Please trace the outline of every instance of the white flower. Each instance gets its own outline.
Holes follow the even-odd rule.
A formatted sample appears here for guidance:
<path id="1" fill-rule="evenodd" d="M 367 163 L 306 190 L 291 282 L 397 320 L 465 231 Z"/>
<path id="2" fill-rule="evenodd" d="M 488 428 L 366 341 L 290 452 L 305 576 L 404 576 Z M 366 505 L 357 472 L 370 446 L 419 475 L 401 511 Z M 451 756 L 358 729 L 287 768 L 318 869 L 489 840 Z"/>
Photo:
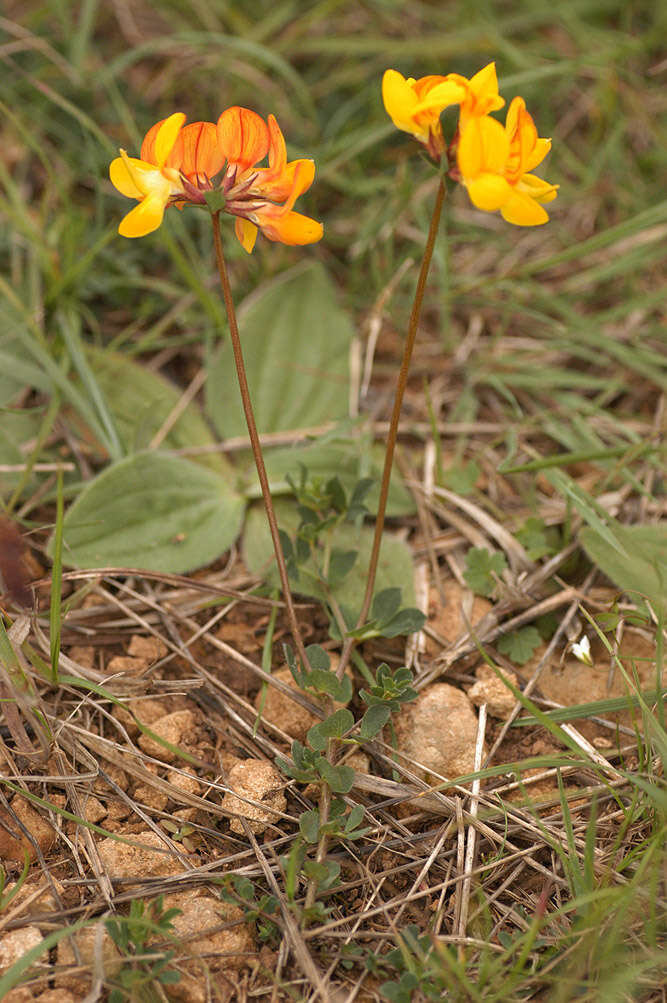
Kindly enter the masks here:
<path id="1" fill-rule="evenodd" d="M 589 639 L 586 635 L 582 635 L 580 641 L 572 644 L 571 647 L 571 651 L 575 658 L 581 662 L 589 666 L 593 665 L 591 654 L 590 643 Z"/>

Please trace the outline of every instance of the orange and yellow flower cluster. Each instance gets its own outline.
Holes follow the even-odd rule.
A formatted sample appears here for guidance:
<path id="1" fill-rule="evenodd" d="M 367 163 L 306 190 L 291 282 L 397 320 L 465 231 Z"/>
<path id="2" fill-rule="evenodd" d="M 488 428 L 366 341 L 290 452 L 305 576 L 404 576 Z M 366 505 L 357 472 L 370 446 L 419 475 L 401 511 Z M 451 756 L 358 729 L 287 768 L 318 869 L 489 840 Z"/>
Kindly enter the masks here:
<path id="1" fill-rule="evenodd" d="M 551 147 L 551 139 L 540 138 L 522 97 L 516 97 L 510 104 L 504 126 L 489 114 L 505 106 L 505 100 L 499 95 L 495 63 L 490 63 L 470 79 L 456 74 L 407 79 L 391 68 L 384 73 L 382 88 L 384 105 L 396 127 L 411 134 L 426 147 L 433 159 L 439 163 L 446 152 L 450 176 L 464 185 L 473 204 L 478 208 L 490 212 L 499 210 L 508 222 L 523 226 L 540 225 L 550 218 L 542 205 L 556 198 L 558 186 L 550 184 L 530 172 L 545 158 Z M 452 105 L 459 105 L 458 126 L 449 147 L 445 142 L 440 117 L 443 110 Z"/>
<path id="2" fill-rule="evenodd" d="M 251 252 L 259 230 L 269 239 L 291 245 L 306 245 L 322 239 L 322 224 L 293 210 L 295 200 L 312 185 L 315 169 L 313 160 L 305 159 L 288 162 L 284 137 L 274 117 L 270 115 L 267 122 L 251 110 L 236 106 L 223 111 L 217 123 L 198 122 L 185 126 L 185 115 L 177 113 L 151 127 L 143 140 L 139 159 L 129 157 L 124 149 L 110 165 L 110 178 L 117 191 L 139 202 L 121 221 L 118 232 L 125 237 L 140 237 L 158 229 L 168 206 L 206 205 L 214 192 L 218 194 L 218 203 L 223 211 L 236 217 L 236 235 L 246 251 Z M 268 167 L 255 166 L 268 156 Z"/>

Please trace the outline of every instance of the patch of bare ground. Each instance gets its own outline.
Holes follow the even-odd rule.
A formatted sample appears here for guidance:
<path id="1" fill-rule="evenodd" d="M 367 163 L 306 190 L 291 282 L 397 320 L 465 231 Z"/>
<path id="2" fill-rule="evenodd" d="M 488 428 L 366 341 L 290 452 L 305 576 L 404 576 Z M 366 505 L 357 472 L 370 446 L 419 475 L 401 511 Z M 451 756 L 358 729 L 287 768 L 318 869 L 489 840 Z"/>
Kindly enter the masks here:
<path id="1" fill-rule="evenodd" d="M 304 927 L 294 920 L 306 889 L 296 883 L 294 905 L 285 897 L 285 866 L 311 793 L 288 781 L 273 764 L 323 711 L 296 689 L 282 662 L 282 615 L 274 635 L 272 676 L 261 669 L 264 631 L 271 602 L 244 595 L 250 583 L 240 566 L 224 577 L 214 572 L 175 583 L 155 575 L 129 580 L 121 574 L 68 573 L 66 591 L 88 581 L 87 598 L 67 613 L 57 687 L 43 680 L 30 653 L 48 653 L 44 616 L 16 617 L 13 637 L 29 653 L 21 661 L 31 699 L 22 719 L 28 742 L 7 723 L 3 730 L 0 853 L 12 896 L 0 916 L 0 975 L 43 939 L 75 927 L 46 949 L 8 999 L 83 999 L 117 982 L 126 968 L 145 973 L 162 958 L 176 981 L 162 984 L 163 997 L 188 1003 L 319 992 L 329 999 L 375 999 L 379 980 L 364 960 L 391 947 L 397 931 L 411 924 L 473 955 L 484 941 L 500 949 L 504 932 L 524 933 L 534 916 L 561 908 L 572 892 L 564 857 L 586 854 L 593 797 L 597 808 L 592 866 L 612 884 L 627 880 L 612 867 L 625 842 L 641 842 L 648 819 L 625 827 L 624 807 L 632 796 L 626 772 L 637 768 L 637 735 L 646 725 L 635 712 L 593 714 L 561 724 L 511 726 L 528 713 L 516 697 L 521 692 L 545 712 L 649 689 L 655 676 L 655 643 L 648 631 L 630 627 L 616 637 L 613 656 L 594 639 L 589 666 L 573 658 L 566 645 L 581 604 L 592 611 L 608 607 L 613 590 L 591 589 L 591 575 L 577 586 L 558 585 L 554 575 L 566 554 L 537 566 L 509 544 L 510 577 L 491 600 L 475 598 L 461 578 L 456 546 L 499 527 L 472 508 L 445 529 L 447 563 L 424 594 L 429 619 L 420 637 L 408 642 L 419 695 L 355 764 L 358 774 L 348 802 L 364 806 L 367 834 L 354 844 L 334 843 L 330 852 L 340 867 L 340 882 L 321 898 L 330 909 L 326 920 Z M 534 619 L 534 608 L 558 612 L 559 628 L 523 665 L 514 665 L 493 646 L 509 627 Z M 124 952 L 109 936 L 108 919 L 129 918 L 135 905 L 174 911 L 171 926 Z M 365 659 L 402 661 L 407 651 L 387 642 L 364 650 Z M 252 899 L 222 893 L 231 874 L 248 879 Z M 44 744 L 30 723 L 36 710 L 49 737 Z M 272 907 L 252 911 L 265 894 L 274 897 Z M 228 592 L 232 601 L 212 608 L 209 601 Z M 431 530 L 441 513 L 435 503 L 430 510 Z M 452 782 L 488 768 L 477 780 Z M 496 669 L 483 660 L 482 650 L 495 657 Z"/>

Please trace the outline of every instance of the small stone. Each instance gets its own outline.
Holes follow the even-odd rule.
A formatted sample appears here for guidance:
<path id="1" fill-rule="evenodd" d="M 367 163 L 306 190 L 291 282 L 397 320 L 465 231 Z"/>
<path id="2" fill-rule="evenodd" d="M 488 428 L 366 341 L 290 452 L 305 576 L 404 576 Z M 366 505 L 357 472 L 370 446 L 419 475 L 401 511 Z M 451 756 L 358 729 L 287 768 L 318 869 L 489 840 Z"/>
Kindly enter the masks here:
<path id="1" fill-rule="evenodd" d="M 245 819 L 253 833 L 262 833 L 269 825 L 278 821 L 279 817 L 275 812 L 285 812 L 286 801 L 283 791 L 285 781 L 272 764 L 266 761 L 248 759 L 237 764 L 229 773 L 229 785 L 238 797 L 233 794 L 226 794 L 221 805 L 228 811 L 242 817 L 230 820 L 230 828 L 232 832 L 243 835 L 245 831 L 241 819 Z M 243 801 L 242 797 L 267 805 L 266 809 Z"/>
<path id="2" fill-rule="evenodd" d="M 172 817 L 178 819 L 184 823 L 191 823 L 195 818 L 199 809 L 194 807 L 188 807 L 179 809 L 172 812 Z"/>
<path id="3" fill-rule="evenodd" d="M 398 752 L 419 763 L 419 768 L 410 762 L 406 763 L 407 768 L 430 783 L 441 783 L 437 775 L 450 779 L 473 772 L 478 723 L 470 701 L 464 692 L 446 683 L 435 683 L 422 691 L 415 701 L 403 705 L 394 719 Z"/>
<path id="4" fill-rule="evenodd" d="M 112 976 L 122 967 L 123 960 L 102 922 L 78 930 L 70 937 L 64 938 L 58 945 L 56 985 L 58 994 L 58 1003 L 62 1000 L 62 989 L 76 994 L 75 998 L 80 999 L 90 990 L 94 971 L 99 959 L 105 976 Z M 73 939 L 76 944 L 78 959 L 72 943 Z M 72 971 L 62 971 L 64 966 L 70 967 Z"/>
<path id="5" fill-rule="evenodd" d="M 76 997 L 69 991 L 65 989 L 50 989 L 39 995 L 39 1003 L 79 1003 L 81 997 Z M 5 999 L 7 1003 L 7 997 Z"/>
<path id="6" fill-rule="evenodd" d="M 148 660 L 151 665 L 161 658 L 165 657 L 168 651 L 167 647 L 162 640 L 154 636 L 148 637 L 144 637 L 140 635 L 132 635 L 128 648 L 128 654 L 133 657 Z"/>
<path id="7" fill-rule="evenodd" d="M 20 905 L 23 900 L 30 899 L 30 903 L 22 913 L 25 918 L 35 913 L 51 913 L 62 907 L 62 902 L 56 902 L 55 894 L 62 895 L 64 886 L 56 879 L 52 879 L 53 885 L 41 876 L 34 878 L 28 878 L 21 886 L 12 901 L 12 907 Z M 16 884 L 8 884 L 3 891 L 5 896 L 9 895 L 16 889 Z"/>
<path id="8" fill-rule="evenodd" d="M 105 827 L 108 828 L 110 822 L 121 822 L 128 818 L 131 813 L 131 807 L 125 802 L 120 800 L 110 801 L 108 806 L 107 817 L 106 816 Z"/>
<path id="9" fill-rule="evenodd" d="M 93 668 L 95 664 L 95 647 L 91 645 L 76 645 L 69 649 L 68 657 L 73 661 L 85 668 Z"/>
<path id="10" fill-rule="evenodd" d="M 107 777 L 118 787 L 125 792 L 128 787 L 128 777 L 124 770 L 114 763 L 104 762 L 102 767 Z M 111 792 L 117 796 L 115 789 L 111 787 L 103 777 L 98 776 L 94 784 L 93 789 L 96 794 L 102 794 L 107 795 Z"/>
<path id="11" fill-rule="evenodd" d="M 150 665 L 150 660 L 143 658 L 135 658 L 128 656 L 114 656 L 109 661 L 106 667 L 106 672 L 110 675 L 131 675 L 135 676 L 144 672 Z"/>
<path id="12" fill-rule="evenodd" d="M 25 851 L 31 860 L 36 856 L 33 842 L 37 843 L 42 853 L 47 853 L 55 841 L 55 833 L 51 825 L 40 815 L 21 797 L 17 795 L 12 802 L 12 809 L 32 838 L 31 842 L 20 829 L 15 821 L 6 810 L 0 808 L 0 859 L 19 861 L 23 861 Z"/>
<path id="13" fill-rule="evenodd" d="M 430 594 L 428 624 L 444 641 L 452 643 L 468 630 L 466 619 L 474 626 L 492 609 L 492 604 L 485 598 L 473 595 L 471 591 L 463 587 L 454 579 L 445 579 L 441 585 L 444 602 L 438 589 L 432 588 Z M 441 645 L 427 636 L 426 641 L 426 654 L 430 657 L 435 657 L 441 650 Z"/>
<path id="14" fill-rule="evenodd" d="M 169 798 L 168 794 L 148 784 L 140 785 L 135 789 L 133 797 L 140 804 L 158 811 L 164 811 L 168 802 Z"/>
<path id="15" fill-rule="evenodd" d="M 82 795 L 80 799 L 84 817 L 86 821 L 91 823 L 96 824 L 106 817 L 107 813 L 107 807 L 100 802 L 94 795 Z"/>
<path id="16" fill-rule="evenodd" d="M 511 691 L 502 681 L 490 666 L 483 664 L 478 667 L 475 674 L 478 680 L 468 691 L 468 697 L 477 707 L 486 704 L 489 715 L 501 719 L 507 718 L 513 711 L 516 703 L 516 699 Z M 518 688 L 519 684 L 516 673 L 510 670 L 499 670 L 506 679 L 514 686 Z"/>
<path id="17" fill-rule="evenodd" d="M 181 946 L 179 954 L 189 960 L 178 962 L 192 972 L 202 971 L 203 964 L 212 971 L 223 969 L 237 970 L 250 962 L 249 954 L 254 956 L 255 946 L 249 927 L 244 921 L 244 914 L 240 908 L 207 895 L 194 896 L 189 892 L 169 896 L 169 908 L 178 908 L 181 912 L 173 918 L 173 932 Z M 225 929 L 218 929 L 224 923 L 234 924 Z"/>
<path id="18" fill-rule="evenodd" d="M 358 773 L 366 775 L 370 774 L 370 758 L 361 748 L 356 748 L 341 760 L 344 764 L 352 768 Z"/>
<path id="19" fill-rule="evenodd" d="M 115 706 L 111 715 L 122 724 L 131 738 L 135 738 L 139 735 L 141 730 L 137 722 L 149 727 L 157 720 L 165 715 L 165 708 L 162 701 L 151 698 L 127 700 L 126 706 Z"/>
<path id="20" fill-rule="evenodd" d="M 36 926 L 26 926 L 3 933 L 0 937 L 0 974 L 5 972 L 27 952 L 42 942 L 42 934 Z"/>
<path id="21" fill-rule="evenodd" d="M 189 773 L 187 770 L 182 772 L 173 770 L 168 773 L 166 778 L 169 785 L 177 791 L 181 791 L 187 794 L 201 796 L 201 782 L 198 777 Z M 175 800 L 179 800 L 176 796 Z"/>
<path id="22" fill-rule="evenodd" d="M 112 878 L 126 877 L 135 878 L 143 878 L 167 876 L 178 874 L 183 871 L 183 865 L 170 851 L 167 845 L 158 834 L 151 831 L 143 831 L 134 836 L 137 842 L 143 843 L 141 847 L 118 842 L 111 838 L 103 839 L 98 845 L 98 851 L 106 872 Z"/>
<path id="23" fill-rule="evenodd" d="M 6 994 L 3 997 L 3 1003 L 33 1003 L 35 997 L 29 987 L 19 986 L 12 989 Z M 39 999 L 43 999 L 42 995 Z"/>
<path id="24" fill-rule="evenodd" d="M 194 730 L 195 720 L 193 712 L 187 709 L 173 712 L 158 719 L 151 726 L 151 730 L 164 741 L 174 746 L 179 746 L 184 738 Z M 171 750 L 164 747 L 148 735 L 142 734 L 138 740 L 139 746 L 146 754 L 162 761 L 171 763 L 177 760 L 177 754 Z"/>

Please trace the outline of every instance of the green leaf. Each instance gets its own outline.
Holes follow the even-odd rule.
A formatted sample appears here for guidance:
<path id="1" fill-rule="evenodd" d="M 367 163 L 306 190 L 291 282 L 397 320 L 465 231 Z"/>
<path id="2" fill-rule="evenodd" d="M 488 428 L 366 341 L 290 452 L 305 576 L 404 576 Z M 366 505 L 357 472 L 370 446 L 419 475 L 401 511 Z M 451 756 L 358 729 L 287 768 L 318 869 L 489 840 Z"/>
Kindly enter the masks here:
<path id="1" fill-rule="evenodd" d="M 588 555 L 614 583 L 621 590 L 640 594 L 664 610 L 667 605 L 667 527 L 663 524 L 640 526 L 624 526 L 616 524 L 607 532 L 613 532 L 614 543 L 603 537 L 592 527 L 584 527 L 580 533 L 580 539 Z"/>
<path id="2" fill-rule="evenodd" d="M 18 317 L 10 303 L 3 298 L 3 330 L 0 334 L 0 407 L 9 404 L 25 387 L 33 387 L 48 393 L 52 391 L 53 385 L 47 374 L 33 359 L 33 355 L 27 347 L 28 341 L 33 338 L 22 319 Z"/>
<path id="3" fill-rule="evenodd" d="M 364 816 L 365 810 L 363 805 L 355 805 L 350 811 L 345 822 L 345 831 L 349 833 L 357 828 L 362 821 Z"/>
<path id="4" fill-rule="evenodd" d="M 354 782 L 355 772 L 352 768 L 345 765 L 334 766 L 329 763 L 324 757 L 320 757 L 317 763 L 317 769 L 322 777 L 329 785 L 334 792 L 339 793 L 348 793 L 351 789 Z"/>
<path id="5" fill-rule="evenodd" d="M 357 439 L 329 441 L 329 437 L 303 445 L 266 449 L 265 460 L 267 474 L 273 495 L 292 493 L 288 475 L 298 484 L 300 464 L 306 468 L 310 479 L 320 479 L 325 483 L 335 474 L 348 495 L 354 497 L 353 493 L 363 474 L 363 497 L 372 516 L 377 509 L 384 454 L 384 449 L 380 446 L 369 447 L 367 436 L 362 436 Z M 416 510 L 413 496 L 406 487 L 398 471 L 394 470 L 391 477 L 386 516 L 397 517 L 413 514 Z M 249 457 L 245 460 L 244 473 L 245 492 L 248 498 L 261 498 L 261 490 L 253 460 Z M 366 474 L 372 482 L 369 488 Z"/>
<path id="6" fill-rule="evenodd" d="M 331 664 L 329 655 L 323 647 L 317 644 L 313 644 L 306 647 L 306 652 L 311 669 L 316 669 L 328 672 Z"/>
<path id="7" fill-rule="evenodd" d="M 380 636 L 388 638 L 393 638 L 397 636 L 408 635 L 416 632 L 422 629 L 427 618 L 421 611 L 415 608 L 406 608 L 401 610 L 387 623 L 381 624 L 379 628 Z"/>
<path id="8" fill-rule="evenodd" d="M 240 530 L 244 504 L 227 479 L 197 464 L 168 454 L 154 452 L 135 455 L 112 465 L 86 486 L 64 517 L 63 563 L 78 568 L 126 566 L 173 573 L 184 573 L 209 564 L 232 545 Z"/>
<path id="9" fill-rule="evenodd" d="M 540 518 L 530 517 L 515 534 L 518 541 L 524 548 L 530 560 L 536 561 L 555 552 L 554 548 L 548 540 L 546 526 Z"/>
<path id="10" fill-rule="evenodd" d="M 475 461 L 458 466 L 454 466 L 445 471 L 442 478 L 443 485 L 459 495 L 465 496 L 471 494 L 474 490 L 481 473 L 481 469 Z"/>
<path id="11" fill-rule="evenodd" d="M 0 409 L 0 466 L 20 466 L 26 463 L 27 456 L 23 452 L 20 447 L 24 444 L 36 439 L 39 433 L 42 416 L 37 410 L 22 410 Z M 21 471 L 12 471 L 0 470 L 0 497 L 7 495 L 15 488 L 23 475 Z M 42 461 L 45 457 L 41 455 L 38 460 Z M 34 475 L 30 479 L 31 484 Z"/>
<path id="12" fill-rule="evenodd" d="M 309 729 L 307 736 L 308 741 L 312 748 L 319 752 L 326 750 L 328 739 L 339 738 L 354 725 L 354 718 L 351 712 L 345 708 L 341 708 L 321 722 L 314 725 Z"/>
<path id="13" fill-rule="evenodd" d="M 402 595 L 402 591 L 400 587 L 391 587 L 381 591 L 376 594 L 371 607 L 371 617 L 383 624 L 391 620 L 398 612 L 401 606 Z"/>
<path id="14" fill-rule="evenodd" d="M 359 556 L 354 566 L 341 584 L 331 589 L 331 593 L 338 603 L 346 606 L 348 623 L 355 620 L 361 608 L 366 584 L 366 576 L 373 539 L 373 530 L 369 527 L 357 527 L 348 523 L 337 526 L 331 537 L 331 544 L 341 549 L 359 550 Z M 413 571 L 411 550 L 405 542 L 389 533 L 384 533 L 375 588 L 375 595 L 388 587 L 402 588 L 403 600 L 410 606 L 414 605 Z M 245 563 L 252 574 L 264 577 L 269 584 L 277 587 L 279 583 L 271 540 L 263 507 L 254 506 L 248 511 L 243 537 L 243 552 Z M 312 554 L 308 561 L 301 567 L 298 579 L 293 579 L 294 592 L 326 601 L 326 591 L 315 577 L 316 573 L 315 558 Z M 299 518 L 295 506 L 287 499 L 277 499 L 275 506 L 278 523 L 292 535 L 295 531 Z"/>
<path id="15" fill-rule="evenodd" d="M 629 555 L 614 529 L 614 521 L 604 509 L 588 494 L 561 470 L 552 470 L 543 474 L 547 479 L 563 496 L 571 501 L 575 508 L 599 538 L 607 544 L 608 549 L 616 551 L 622 558 L 627 559 Z"/>
<path id="16" fill-rule="evenodd" d="M 181 400 L 182 391 L 158 374 L 120 354 L 90 346 L 85 350 L 88 362 L 106 401 L 125 452 L 129 454 L 148 448 L 153 438 L 162 428 Z M 195 403 L 190 403 L 169 429 L 160 445 L 164 451 L 214 445 L 216 440 Z M 193 461 L 217 471 L 233 481 L 233 469 L 225 457 L 218 453 L 193 457 Z"/>
<path id="17" fill-rule="evenodd" d="M 309 843 L 314 844 L 318 842 L 320 823 L 320 818 L 318 810 L 309 810 L 302 813 L 299 819 L 299 827 L 302 837 Z"/>
<path id="18" fill-rule="evenodd" d="M 358 554 L 356 550 L 344 550 L 333 548 L 331 554 L 328 571 L 328 582 L 331 587 L 339 585 L 351 570 L 357 560 Z"/>
<path id="19" fill-rule="evenodd" d="M 317 670 L 313 670 L 307 678 L 307 685 L 320 693 L 328 695 L 333 699 L 341 703 L 346 703 L 351 699 L 352 691 L 352 683 L 348 676 L 344 676 L 342 680 L 338 680 L 337 676 L 332 671 Z"/>
<path id="20" fill-rule="evenodd" d="M 317 263 L 309 263 L 260 289 L 239 309 L 239 324 L 249 385 L 256 412 L 256 421 L 260 433 L 302 428 L 338 420 L 347 416 L 349 387 L 348 354 L 353 328 L 347 313 L 338 305 L 334 287 L 323 267 Z M 210 364 L 206 406 L 219 434 L 226 437 L 247 434 L 230 342 L 226 341 Z"/>
<path id="21" fill-rule="evenodd" d="M 506 567 L 505 555 L 497 551 L 491 552 L 485 548 L 472 548 L 467 552 L 464 578 L 472 591 L 483 596 L 490 596 L 496 585 L 493 574 L 499 575 Z"/>
<path id="22" fill-rule="evenodd" d="M 381 703 L 370 707 L 365 713 L 361 721 L 359 733 L 359 738 L 364 741 L 371 740 L 379 734 L 388 721 L 391 715 L 391 709 L 386 703 Z"/>
<path id="23" fill-rule="evenodd" d="M 508 656 L 510 660 L 517 664 L 522 665 L 529 661 L 535 651 L 542 643 L 542 638 L 538 629 L 533 626 L 528 626 L 507 634 L 500 638 L 497 645 L 498 651 Z"/>

